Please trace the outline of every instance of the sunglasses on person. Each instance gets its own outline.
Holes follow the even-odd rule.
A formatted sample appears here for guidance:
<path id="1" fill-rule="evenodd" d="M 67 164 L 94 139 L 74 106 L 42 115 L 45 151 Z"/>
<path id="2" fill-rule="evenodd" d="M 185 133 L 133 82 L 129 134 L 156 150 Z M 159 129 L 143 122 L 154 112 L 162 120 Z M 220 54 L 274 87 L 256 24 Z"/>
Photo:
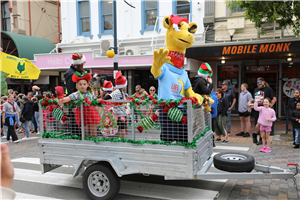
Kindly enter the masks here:
<path id="1" fill-rule="evenodd" d="M 262 84 L 262 81 L 257 81 L 257 84 Z"/>

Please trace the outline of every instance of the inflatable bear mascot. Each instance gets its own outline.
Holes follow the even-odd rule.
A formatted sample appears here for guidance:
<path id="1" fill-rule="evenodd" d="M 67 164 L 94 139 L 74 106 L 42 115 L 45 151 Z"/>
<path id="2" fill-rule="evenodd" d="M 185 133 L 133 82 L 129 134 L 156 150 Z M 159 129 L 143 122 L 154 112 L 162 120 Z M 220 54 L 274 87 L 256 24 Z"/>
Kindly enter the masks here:
<path id="1" fill-rule="evenodd" d="M 163 26 L 167 29 L 165 38 L 166 42 L 166 49 L 160 48 L 159 51 L 154 50 L 153 55 L 154 57 L 151 72 L 158 81 L 159 85 L 158 90 L 158 99 L 180 99 L 184 97 L 196 97 L 200 106 L 203 100 L 201 96 L 193 91 L 187 72 L 185 71 L 183 67 L 186 49 L 191 47 L 195 40 L 193 35 L 197 29 L 197 24 L 193 22 L 189 23 L 188 19 L 182 18 L 178 16 L 172 15 L 170 16 L 165 16 L 163 22 Z M 187 124 L 183 124 L 180 120 L 179 122 L 173 121 L 169 118 L 167 113 L 163 112 L 163 107 L 159 107 L 159 118 L 161 125 L 161 140 L 168 142 L 179 141 L 188 142 L 187 131 Z M 188 116 L 185 108 L 179 107 L 183 114 L 183 116 Z"/>

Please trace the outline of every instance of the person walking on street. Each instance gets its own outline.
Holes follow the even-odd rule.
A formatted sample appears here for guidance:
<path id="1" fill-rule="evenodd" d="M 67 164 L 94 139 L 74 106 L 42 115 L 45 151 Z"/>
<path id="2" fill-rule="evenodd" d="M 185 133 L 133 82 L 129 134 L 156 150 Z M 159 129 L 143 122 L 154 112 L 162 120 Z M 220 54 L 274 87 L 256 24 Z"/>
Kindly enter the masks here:
<path id="1" fill-rule="evenodd" d="M 211 128 L 212 126 L 212 131 L 215 132 L 214 126 L 215 122 L 218 112 L 218 99 L 216 95 L 216 93 L 213 88 L 211 92 L 211 97 L 214 101 L 213 105 L 212 103 L 211 106 L 211 116 L 212 120 L 211 123 L 212 121 Z M 213 137 L 213 147 L 215 147 L 215 141 Z"/>
<path id="2" fill-rule="evenodd" d="M 224 95 L 224 91 L 223 93 L 222 89 L 218 88 L 216 91 L 216 95 L 218 99 L 217 113 L 216 123 L 214 123 L 214 129 L 217 136 L 217 140 L 216 138 L 215 142 L 222 142 L 222 144 L 227 144 L 228 142 L 228 137 L 226 129 L 226 119 L 227 111 L 229 107 L 229 104 L 226 97 Z M 226 138 L 222 141 L 221 138 L 222 134 Z"/>
<path id="3" fill-rule="evenodd" d="M 18 93 L 19 95 L 18 91 L 14 91 L 13 93 L 14 97 L 14 101 L 17 102 L 18 100 Z"/>
<path id="4" fill-rule="evenodd" d="M 226 122 L 227 126 L 227 130 L 229 137 L 231 134 L 231 114 L 232 110 L 234 107 L 236 103 L 236 98 L 234 92 L 232 90 L 228 90 L 228 82 L 224 81 L 222 84 L 222 88 L 224 93 L 224 97 L 227 98 L 228 104 L 229 102 L 229 107 L 227 111 L 227 117 Z"/>
<path id="5" fill-rule="evenodd" d="M 271 101 L 271 99 L 269 98 L 265 98 L 263 101 L 263 106 L 258 107 L 258 101 L 259 103 L 260 99 L 256 99 L 254 105 L 254 109 L 259 112 L 259 115 L 258 122 L 260 125 L 260 135 L 261 133 L 263 147 L 260 150 L 260 152 L 271 153 L 270 142 L 271 144 L 270 135 L 271 130 L 272 122 L 276 120 L 276 114 L 274 110 L 270 107 Z M 267 142 L 267 148 L 266 145 L 266 140 Z"/>
<path id="6" fill-rule="evenodd" d="M 272 88 L 266 85 L 266 83 L 263 77 L 259 77 L 257 80 L 257 88 L 255 88 L 254 93 L 253 95 L 254 99 L 252 99 L 248 102 L 248 106 L 252 106 L 250 105 L 254 103 L 254 100 L 259 99 L 258 104 L 258 106 L 263 106 L 264 99 L 266 98 L 270 98 L 271 100 L 270 107 L 272 108 L 276 102 L 277 101 L 277 97 L 276 99 L 275 94 Z M 260 128 L 260 124 L 257 122 L 259 117 L 259 112 L 254 110 L 255 124 L 255 129 L 252 135 L 253 139 L 253 143 L 257 143 L 255 144 L 260 145 L 262 144 L 262 139 L 261 136 L 258 142 L 257 140 L 257 136 L 259 133 Z M 272 131 L 270 135 L 272 135 L 272 132 L 274 132 L 274 123 L 272 123 Z"/>
<path id="7" fill-rule="evenodd" d="M 19 119 L 19 108 L 16 102 L 14 102 L 14 97 L 11 93 L 9 96 L 8 94 L 8 102 L 7 102 L 3 105 L 2 118 L 2 123 L 8 126 L 8 130 L 6 139 L 8 140 L 6 141 L 10 141 L 10 137 L 12 137 L 12 141 L 15 143 L 18 143 L 18 137 L 15 131 L 15 127 Z"/>
<path id="8" fill-rule="evenodd" d="M 300 90 L 298 89 L 297 88 L 294 92 L 294 97 L 289 100 L 288 105 L 288 111 L 290 118 L 292 117 L 292 113 L 296 108 L 297 103 L 299 103 L 300 101 Z M 293 120 L 291 120 L 293 132 L 293 145 L 295 145 L 295 134 L 296 134 L 294 126 L 295 125 L 295 121 Z"/>
<path id="9" fill-rule="evenodd" d="M 294 123 L 294 127 L 293 125 L 295 132 L 295 144 L 294 148 L 300 148 L 300 103 L 299 101 L 296 105 L 296 109 L 292 111 L 291 116 L 291 121 L 295 122 Z"/>
<path id="10" fill-rule="evenodd" d="M 33 109 L 32 105 L 29 101 L 29 100 L 27 96 L 23 96 L 22 98 L 24 105 L 21 116 L 25 119 L 24 125 L 26 136 L 24 139 L 30 138 L 29 137 L 29 121 L 31 121 L 33 114 Z"/>
<path id="11" fill-rule="evenodd" d="M 248 85 L 247 83 L 243 83 L 241 86 L 241 92 L 239 98 L 238 110 L 240 118 L 241 124 L 241 131 L 238 135 L 237 133 L 236 136 L 250 137 L 250 133 L 251 124 L 250 119 L 251 109 L 248 105 L 248 102 L 252 99 L 252 95 L 251 94 L 247 89 L 248 89 Z M 246 133 L 244 132 L 246 129 Z"/>

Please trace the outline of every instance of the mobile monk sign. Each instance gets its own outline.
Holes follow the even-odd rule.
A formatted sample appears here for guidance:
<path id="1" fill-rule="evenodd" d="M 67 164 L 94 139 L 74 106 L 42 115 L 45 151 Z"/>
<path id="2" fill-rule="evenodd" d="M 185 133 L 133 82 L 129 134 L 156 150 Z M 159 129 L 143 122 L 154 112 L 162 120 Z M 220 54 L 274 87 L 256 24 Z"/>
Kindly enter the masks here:
<path id="1" fill-rule="evenodd" d="M 244 44 L 242 43 L 234 45 L 224 45 L 222 44 L 218 45 L 214 45 L 206 44 L 204 48 L 204 46 L 197 47 L 193 47 L 188 49 L 187 48 L 186 57 L 190 58 L 197 57 L 205 57 L 226 56 L 249 55 L 270 54 L 293 53 L 299 53 L 300 41 L 291 41 L 289 42 L 266 43 L 256 43 Z"/>
<path id="2" fill-rule="evenodd" d="M 1 52 L 1 72 L 8 73 L 7 77 L 13 78 L 16 79 L 34 79 L 34 80 L 38 79 L 41 72 L 39 68 L 32 64 L 31 61 L 25 58 L 20 58 Z"/>

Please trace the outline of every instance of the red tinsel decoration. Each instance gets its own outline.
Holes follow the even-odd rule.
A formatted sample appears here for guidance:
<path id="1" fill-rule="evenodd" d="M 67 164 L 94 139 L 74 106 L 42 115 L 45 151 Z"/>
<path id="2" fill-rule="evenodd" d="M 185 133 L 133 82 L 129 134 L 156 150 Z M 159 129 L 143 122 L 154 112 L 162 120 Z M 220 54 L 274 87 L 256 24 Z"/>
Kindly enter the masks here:
<path id="1" fill-rule="evenodd" d="M 171 107 L 165 106 L 163 110 L 164 113 L 168 113 L 168 112 L 170 108 Z"/>
<path id="2" fill-rule="evenodd" d="M 181 118 L 183 119 L 181 120 L 183 124 L 186 124 L 187 122 L 187 117 L 185 116 Z"/>
<path id="3" fill-rule="evenodd" d="M 86 98 L 84 98 L 84 101 L 89 105 L 91 105 L 91 101 L 90 101 Z"/>
<path id="4" fill-rule="evenodd" d="M 152 121 L 154 122 L 158 120 L 158 116 L 155 114 L 154 113 L 151 117 Z"/>
<path id="5" fill-rule="evenodd" d="M 67 116 L 64 116 L 60 119 L 64 122 L 67 120 Z"/>
<path id="6" fill-rule="evenodd" d="M 143 132 L 143 130 L 142 126 L 137 126 L 138 131 L 141 133 Z"/>

